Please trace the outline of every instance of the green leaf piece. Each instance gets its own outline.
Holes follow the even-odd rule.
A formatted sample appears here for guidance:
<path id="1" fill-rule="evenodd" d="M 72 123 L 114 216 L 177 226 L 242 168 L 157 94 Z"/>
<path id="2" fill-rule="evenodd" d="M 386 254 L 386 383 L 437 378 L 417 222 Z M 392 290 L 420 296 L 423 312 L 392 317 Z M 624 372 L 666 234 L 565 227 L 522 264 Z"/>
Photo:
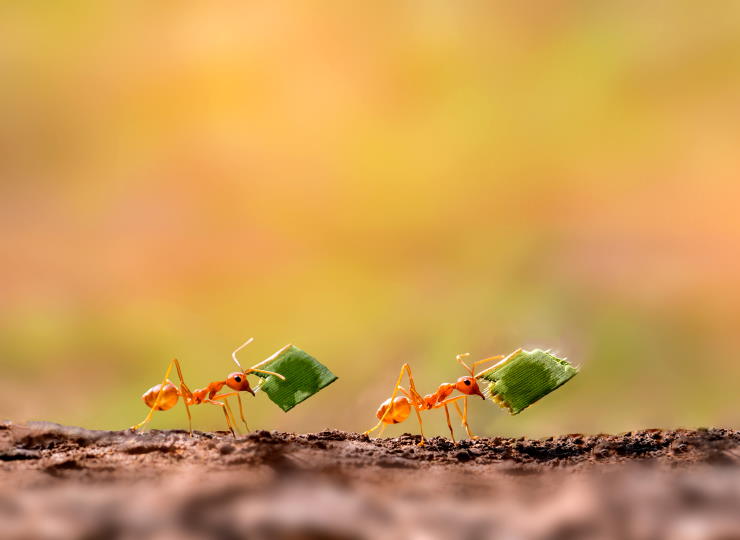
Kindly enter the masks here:
<path id="1" fill-rule="evenodd" d="M 517 414 L 543 397 L 563 385 L 578 373 L 578 370 L 565 360 L 559 358 L 547 351 L 537 349 L 532 351 L 521 350 L 514 353 L 494 367 L 491 371 L 484 372 L 477 377 L 490 383 L 484 393 L 500 406 L 509 410 L 512 415 Z"/>
<path id="2" fill-rule="evenodd" d="M 265 392 L 272 401 L 286 412 L 338 379 L 329 369 L 307 353 L 300 349 L 291 345 L 274 359 L 259 368 L 279 373 L 287 379 L 283 381 L 274 376 L 260 373 L 253 374 L 266 380 L 259 389 Z"/>

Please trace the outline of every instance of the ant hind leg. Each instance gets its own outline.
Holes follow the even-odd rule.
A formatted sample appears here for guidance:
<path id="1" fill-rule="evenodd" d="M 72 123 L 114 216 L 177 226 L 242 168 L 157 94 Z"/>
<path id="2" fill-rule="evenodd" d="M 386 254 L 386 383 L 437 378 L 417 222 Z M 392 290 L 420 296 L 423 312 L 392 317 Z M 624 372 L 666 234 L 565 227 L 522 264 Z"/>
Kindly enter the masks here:
<path id="1" fill-rule="evenodd" d="M 384 420 L 387 415 L 391 409 L 392 404 L 398 393 L 401 383 L 404 372 L 409 369 L 408 364 L 404 364 L 401 369 L 399 376 L 394 386 L 389 402 L 390 405 L 374 427 L 364 432 L 364 435 L 368 435 L 379 428 L 384 425 Z"/>
<path id="2" fill-rule="evenodd" d="M 378 429 L 384 424 L 384 420 L 390 411 L 393 403 L 400 390 L 409 397 L 420 427 L 421 437 L 420 446 L 425 444 L 425 437 L 423 431 L 423 424 L 419 410 L 422 405 L 421 398 L 415 387 L 415 383 L 413 377 L 410 367 L 407 363 L 404 363 L 400 372 L 389 401 L 389 406 L 374 427 L 363 433 L 367 435 Z M 401 387 L 401 382 L 405 371 L 409 381 L 409 391 L 405 392 Z"/>
<path id="3" fill-rule="evenodd" d="M 421 417 L 420 410 L 424 410 L 424 403 L 423 399 L 416 389 L 414 379 L 409 364 L 404 364 L 403 368 L 407 374 L 409 382 L 409 391 L 406 395 L 411 399 L 412 405 L 416 414 L 420 429 L 421 439 L 418 445 L 422 447 L 425 443 L 425 436 L 423 430 L 423 425 Z M 402 390 L 404 389 L 398 387 Z"/>
<path id="4" fill-rule="evenodd" d="M 169 364 L 166 371 L 164 378 L 160 386 L 160 389 L 155 400 L 153 405 L 150 409 L 148 413 L 143 421 L 128 428 L 132 431 L 136 431 L 151 421 L 155 410 L 160 400 L 165 386 L 169 381 L 169 376 L 173 366 L 176 360 L 172 360 Z"/>
<path id="5" fill-rule="evenodd" d="M 425 445 L 425 436 L 423 430 L 423 425 L 419 409 L 415 406 L 414 405 L 414 409 L 416 414 L 420 429 L 421 439 L 418 445 L 421 446 Z"/>
<path id="6" fill-rule="evenodd" d="M 188 419 L 189 423 L 189 433 L 192 437 L 192 417 L 189 408 L 188 400 L 192 398 L 192 393 L 186 384 L 182 372 L 181 367 L 178 360 L 174 359 L 173 361 L 176 367 L 178 373 L 178 377 L 180 381 L 180 394 L 183 398 L 183 402 L 185 406 Z"/>

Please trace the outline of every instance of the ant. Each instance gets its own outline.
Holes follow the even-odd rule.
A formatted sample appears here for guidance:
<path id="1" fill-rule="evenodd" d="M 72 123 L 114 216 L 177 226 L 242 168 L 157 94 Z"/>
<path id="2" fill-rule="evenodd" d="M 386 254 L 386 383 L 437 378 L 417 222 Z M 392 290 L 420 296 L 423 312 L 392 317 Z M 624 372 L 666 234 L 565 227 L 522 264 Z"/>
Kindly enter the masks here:
<path id="1" fill-rule="evenodd" d="M 380 421 L 372 428 L 364 433 L 368 435 L 382 426 L 381 435 L 387 425 L 400 423 L 407 419 L 413 407 L 420 427 L 421 435 L 420 447 L 425 443 L 422 421 L 420 412 L 433 409 L 444 408 L 447 424 L 454 444 L 456 442 L 453 430 L 451 425 L 448 404 L 452 403 L 457 411 L 469 438 L 474 439 L 479 438 L 472 434 L 467 420 L 468 410 L 468 396 L 475 395 L 485 398 L 479 387 L 476 379 L 475 368 L 482 363 L 504 359 L 505 355 L 500 355 L 473 362 L 470 367 L 463 359 L 469 356 L 469 353 L 456 355 L 456 359 L 471 375 L 461 377 L 454 383 L 444 383 L 440 385 L 435 393 L 422 396 L 417 392 L 409 364 L 404 363 L 394 388 L 391 397 L 382 403 L 375 414 Z M 409 385 L 408 390 L 401 386 L 404 373 L 407 374 Z M 456 390 L 463 395 L 448 397 Z M 495 365 L 478 374 L 478 376 L 496 367 Z M 458 403 L 462 398 L 463 406 L 462 411 Z M 397 397 L 399 390 L 403 395 Z"/>
<path id="2" fill-rule="evenodd" d="M 188 387 L 184 381 L 180 364 L 177 359 L 173 359 L 168 366 L 162 383 L 152 387 L 142 395 L 142 400 L 151 409 L 143 421 L 131 427 L 131 431 L 136 431 L 150 421 L 155 410 L 164 411 L 173 407 L 177 404 L 179 397 L 183 398 L 189 423 L 189 432 L 192 436 L 192 419 L 190 411 L 190 406 L 206 403 L 218 406 L 223 410 L 228 427 L 232 435 L 236 437 L 233 425 L 235 424 L 234 416 L 227 398 L 236 395 L 239 404 L 240 416 L 245 428 L 249 431 L 240 394 L 243 391 L 255 395 L 255 391 L 250 386 L 247 376 L 252 373 L 261 373 L 275 376 L 284 381 L 285 377 L 278 373 L 257 368 L 275 359 L 291 345 L 286 345 L 268 358 L 245 370 L 238 361 L 236 354 L 252 342 L 252 337 L 232 352 L 232 358 L 241 371 L 230 373 L 226 379 L 209 383 L 206 387 L 192 391 Z M 176 367 L 180 383 L 179 388 L 168 378 L 173 366 Z M 223 386 L 227 386 L 234 391 L 219 394 Z"/>

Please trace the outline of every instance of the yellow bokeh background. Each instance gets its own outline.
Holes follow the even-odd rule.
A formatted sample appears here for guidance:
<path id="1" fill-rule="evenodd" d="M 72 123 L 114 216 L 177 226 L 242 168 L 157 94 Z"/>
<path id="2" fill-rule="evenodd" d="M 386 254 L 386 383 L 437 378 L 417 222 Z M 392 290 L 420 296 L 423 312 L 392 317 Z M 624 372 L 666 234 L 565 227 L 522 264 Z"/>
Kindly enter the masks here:
<path id="1" fill-rule="evenodd" d="M 422 392 L 462 375 L 453 356 L 466 351 L 477 357 L 536 347 L 553 349 L 583 368 L 579 377 L 520 416 L 510 417 L 490 403 L 473 403 L 472 428 L 484 434 L 544 436 L 553 433 L 623 431 L 646 427 L 740 426 L 740 3 L 542 2 L 413 2 L 19 3 L 0 7 L 0 419 L 49 421 L 111 429 L 125 428 L 144 417 L 140 393 L 159 381 L 170 358 L 179 357 L 191 388 L 222 378 L 233 369 L 229 353 L 250 335 L 257 339 L 242 357 L 255 363 L 289 341 L 318 357 L 341 379 L 286 415 L 262 396 L 246 402 L 255 428 L 306 431 L 333 428 L 360 431 L 373 425 L 375 408 L 388 396 L 403 361 L 412 364 Z M 223 429 L 219 411 L 196 409 L 196 428 Z M 153 427 L 185 427 L 183 410 L 157 414 Z M 442 413 L 427 413 L 429 433 L 445 433 Z M 411 420 L 386 433 L 418 430 Z"/>

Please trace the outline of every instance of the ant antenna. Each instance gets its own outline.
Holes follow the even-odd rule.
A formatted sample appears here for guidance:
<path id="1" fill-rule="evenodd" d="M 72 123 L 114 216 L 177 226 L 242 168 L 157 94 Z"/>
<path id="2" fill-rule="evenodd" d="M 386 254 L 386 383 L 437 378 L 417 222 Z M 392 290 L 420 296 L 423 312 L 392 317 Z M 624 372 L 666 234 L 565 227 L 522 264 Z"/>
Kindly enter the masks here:
<path id="1" fill-rule="evenodd" d="M 246 372 L 238 360 L 236 356 L 237 355 L 235 354 L 244 348 L 251 343 L 254 339 L 255 338 L 251 337 L 249 339 L 232 352 L 232 358 L 242 372 Z"/>
<path id="2" fill-rule="evenodd" d="M 469 357 L 471 353 L 464 353 L 456 355 L 456 359 L 464 368 L 470 372 L 471 376 L 474 376 L 474 370 L 464 362 L 463 358 Z"/>
<path id="3" fill-rule="evenodd" d="M 472 362 L 470 366 L 462 360 L 470 355 L 470 353 L 463 353 L 456 356 L 456 360 L 469 371 L 472 377 L 476 377 L 475 372 L 477 366 L 483 363 L 504 359 L 508 358 L 503 355 L 499 355 Z M 478 374 L 478 378 L 483 373 L 487 372 L 494 368 L 499 366 L 503 361 L 496 365 L 486 369 Z"/>
<path id="4" fill-rule="evenodd" d="M 246 370 L 242 367 L 235 354 L 241 350 L 252 342 L 255 338 L 249 338 L 248 340 L 232 352 L 232 358 L 237 365 L 245 375 L 256 372 L 275 376 L 284 381 L 286 378 L 282 375 L 276 372 L 259 369 L 256 368 L 274 359 L 292 345 L 287 345 L 265 360 Z"/>

